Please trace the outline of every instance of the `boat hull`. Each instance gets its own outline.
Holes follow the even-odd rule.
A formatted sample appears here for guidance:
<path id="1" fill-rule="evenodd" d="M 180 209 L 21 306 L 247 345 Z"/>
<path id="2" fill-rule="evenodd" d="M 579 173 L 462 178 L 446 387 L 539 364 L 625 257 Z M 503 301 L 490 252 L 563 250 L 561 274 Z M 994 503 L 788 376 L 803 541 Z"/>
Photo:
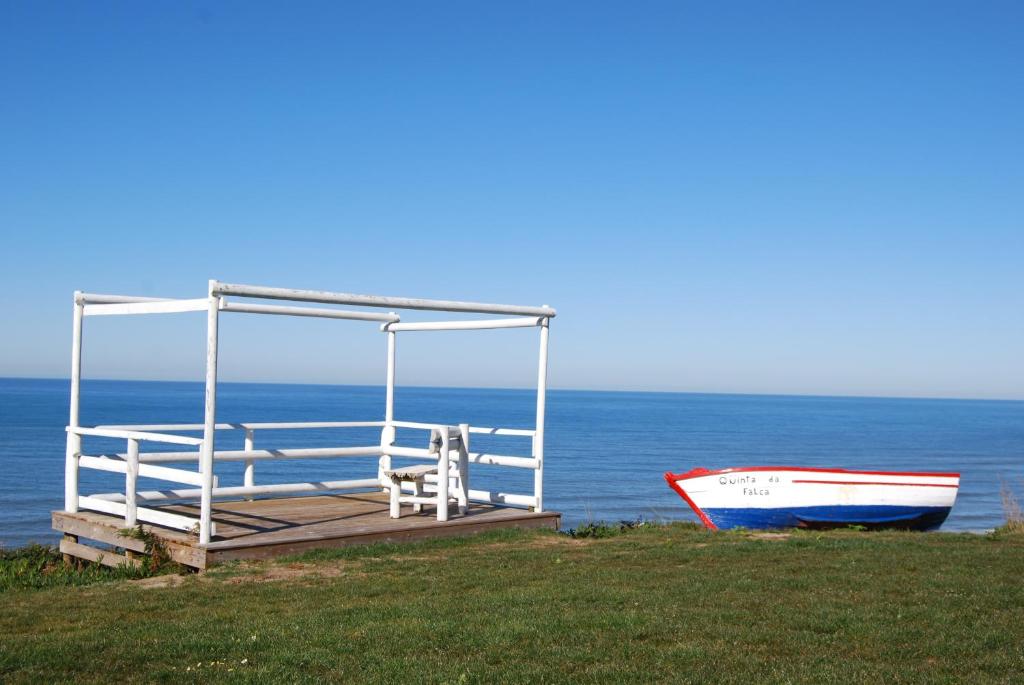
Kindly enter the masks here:
<path id="1" fill-rule="evenodd" d="M 712 529 L 749 528 L 753 529 L 846 527 L 887 528 L 930 530 L 940 527 L 953 507 L 959 484 L 959 473 L 888 472 L 786 467 L 749 467 L 713 471 L 698 469 L 682 474 L 665 473 L 666 481 L 690 506 L 706 526 Z"/>

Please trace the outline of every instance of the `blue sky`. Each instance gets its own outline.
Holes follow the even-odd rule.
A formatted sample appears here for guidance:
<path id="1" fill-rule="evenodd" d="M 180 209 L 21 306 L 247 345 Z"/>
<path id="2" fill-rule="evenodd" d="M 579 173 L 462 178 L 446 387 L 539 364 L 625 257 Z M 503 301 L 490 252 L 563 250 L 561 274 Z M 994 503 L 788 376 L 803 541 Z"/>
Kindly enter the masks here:
<path id="1" fill-rule="evenodd" d="M 554 387 L 732 392 L 1024 398 L 1024 81 L 1023 5 L 1017 2 L 785 3 L 47 3 L 5 3 L 0 10 L 0 150 L 0 298 L 5 326 L 0 342 L 0 375 L 63 376 L 67 374 L 72 290 L 202 297 L 208 278 L 294 287 L 555 306 L 551 378 Z M 252 317 L 224 322 L 223 379 L 375 383 L 383 378 L 383 340 L 371 325 Z M 87 321 L 85 371 L 88 377 L 202 378 L 202 315 Z M 525 331 L 430 335 L 401 341 L 400 384 L 528 386 L 534 381 L 535 335 Z"/>

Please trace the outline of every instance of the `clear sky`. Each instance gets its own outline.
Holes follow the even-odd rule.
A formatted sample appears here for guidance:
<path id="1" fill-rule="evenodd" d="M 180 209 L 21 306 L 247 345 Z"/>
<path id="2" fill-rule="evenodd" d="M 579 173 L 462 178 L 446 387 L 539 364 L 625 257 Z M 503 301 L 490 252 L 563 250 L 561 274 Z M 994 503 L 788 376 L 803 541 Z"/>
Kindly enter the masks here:
<path id="1" fill-rule="evenodd" d="M 207 279 L 395 295 L 553 305 L 551 385 L 564 388 L 1024 398 L 1024 4 L 1017 2 L 620 2 L 259 3 L 9 2 L 0 5 L 0 312 L 0 375 L 60 377 L 68 373 L 72 290 L 203 297 Z M 383 380 L 384 340 L 371 324 L 235 316 L 224 324 L 222 379 L 373 383 Z M 87 320 L 85 376 L 202 379 L 203 315 Z M 534 381 L 535 331 L 409 337 L 401 342 L 399 384 L 528 386 Z"/>

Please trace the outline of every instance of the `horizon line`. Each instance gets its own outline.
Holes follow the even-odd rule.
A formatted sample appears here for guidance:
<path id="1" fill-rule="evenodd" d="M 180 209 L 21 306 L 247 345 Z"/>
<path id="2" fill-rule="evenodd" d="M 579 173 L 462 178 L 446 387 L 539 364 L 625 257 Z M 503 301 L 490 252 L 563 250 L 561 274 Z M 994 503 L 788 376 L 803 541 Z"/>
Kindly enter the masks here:
<path id="1" fill-rule="evenodd" d="M 590 392 L 616 394 L 637 394 L 715 395 L 743 397 L 779 397 L 802 398 L 840 399 L 917 400 L 985 402 L 1024 402 L 1024 398 L 892 395 L 748 392 L 729 392 L 725 391 L 609 389 L 553 387 L 549 386 L 547 391 L 568 392 Z M 359 387 L 364 388 L 385 387 L 381 384 L 300 382 L 296 381 L 257 381 L 219 380 L 218 384 L 300 386 L 329 387 Z M 452 386 L 400 384 L 396 388 L 483 390 L 537 391 L 534 386 L 511 387 L 501 386 Z M 120 378 L 82 378 L 83 381 L 160 383 L 192 383 L 203 385 L 205 380 Z M 66 381 L 70 383 L 70 378 L 62 376 L 0 376 L 0 380 L 23 380 Z"/>

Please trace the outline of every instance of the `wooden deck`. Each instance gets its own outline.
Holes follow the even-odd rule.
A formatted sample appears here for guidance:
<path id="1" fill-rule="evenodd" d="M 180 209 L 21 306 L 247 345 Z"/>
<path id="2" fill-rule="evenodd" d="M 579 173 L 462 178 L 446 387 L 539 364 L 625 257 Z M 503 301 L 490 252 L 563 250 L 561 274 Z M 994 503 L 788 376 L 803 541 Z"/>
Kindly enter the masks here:
<path id="1" fill-rule="evenodd" d="M 367 493 L 263 499 L 214 503 L 213 516 L 217 532 L 208 545 L 200 547 L 197 536 L 146 524 L 145 528 L 158 536 L 173 560 L 190 567 L 204 569 L 222 562 L 240 559 L 262 559 L 320 548 L 332 548 L 376 542 L 389 542 L 464 535 L 502 528 L 559 528 L 560 514 L 556 512 L 534 512 L 515 508 L 473 503 L 468 514 L 461 516 L 453 505 L 448 522 L 437 522 L 434 507 L 425 505 L 421 514 L 413 514 L 410 506 L 403 506 L 401 519 L 390 519 L 387 493 Z M 122 537 L 119 532 L 124 528 L 123 518 L 90 511 L 74 513 L 54 511 L 52 515 L 53 529 L 66 534 L 60 548 L 66 555 L 109 564 L 134 563 L 135 557 L 145 549 L 142 541 Z M 199 517 L 197 504 L 163 505 L 155 508 Z M 127 557 L 84 544 L 85 538 L 125 549 Z"/>

